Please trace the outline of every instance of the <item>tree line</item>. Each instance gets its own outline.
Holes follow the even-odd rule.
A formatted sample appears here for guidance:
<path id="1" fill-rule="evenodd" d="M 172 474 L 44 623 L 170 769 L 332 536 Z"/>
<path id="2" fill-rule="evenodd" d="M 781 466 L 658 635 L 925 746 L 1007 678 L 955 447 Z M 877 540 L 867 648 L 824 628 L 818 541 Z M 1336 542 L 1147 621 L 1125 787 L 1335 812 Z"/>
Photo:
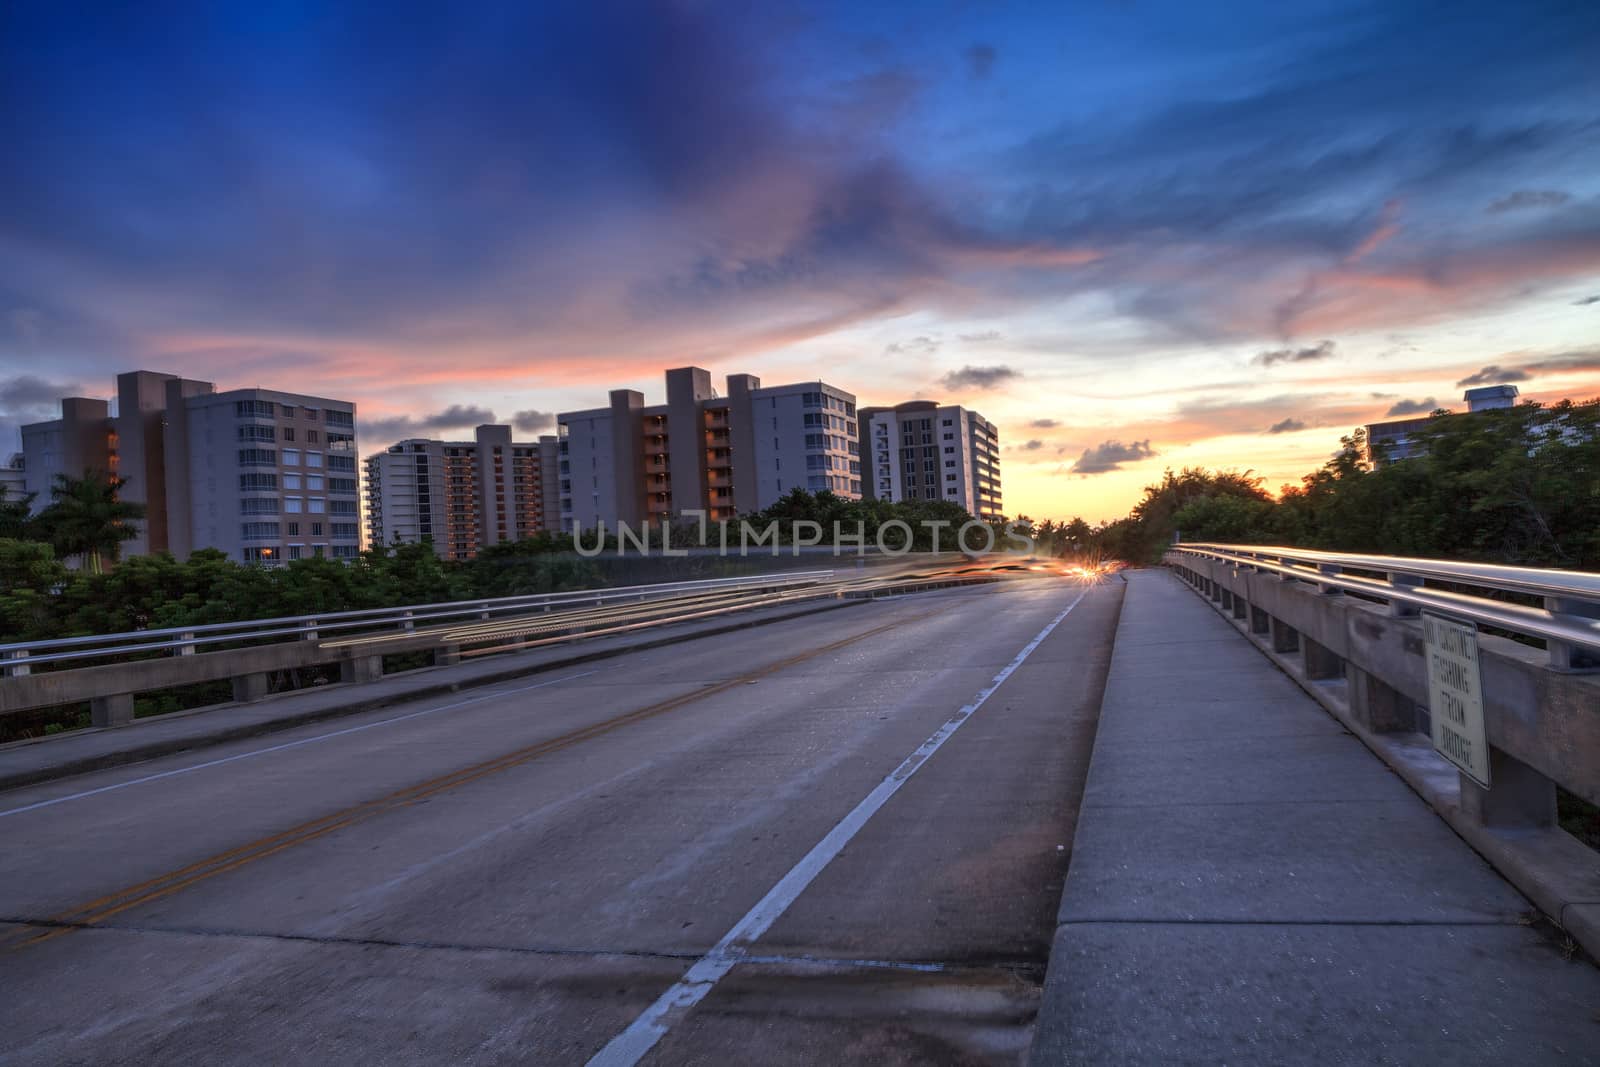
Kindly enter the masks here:
<path id="1" fill-rule="evenodd" d="M 1543 405 L 1529 401 L 1511 408 L 1470 413 L 1436 413 L 1412 436 L 1417 454 L 1384 462 L 1382 442 L 1374 465 L 1363 429 L 1341 438 L 1340 449 L 1322 466 L 1273 496 L 1254 473 L 1193 468 L 1166 472 L 1158 483 L 1148 486 L 1128 516 L 1093 528 L 1081 520 L 1040 526 L 1038 534 L 1057 555 L 1085 554 L 1142 563 L 1155 562 L 1172 540 L 1281 545 L 1339 551 L 1434 557 L 1569 569 L 1600 570 L 1600 400 Z"/>

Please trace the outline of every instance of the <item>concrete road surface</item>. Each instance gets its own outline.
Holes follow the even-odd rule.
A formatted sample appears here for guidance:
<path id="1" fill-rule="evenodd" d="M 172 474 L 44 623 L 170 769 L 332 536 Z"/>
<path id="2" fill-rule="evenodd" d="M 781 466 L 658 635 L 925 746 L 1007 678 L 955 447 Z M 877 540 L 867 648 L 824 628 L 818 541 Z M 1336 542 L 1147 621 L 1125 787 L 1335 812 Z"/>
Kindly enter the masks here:
<path id="1" fill-rule="evenodd" d="M 1087 589 L 1053 577 L 887 600 L 260 738 L 0 794 L 0 1055 L 4 1063 L 358 1063 L 627 1062 L 694 1063 L 1009 1063 L 1026 1055 L 1122 591 L 1120 581 Z"/>

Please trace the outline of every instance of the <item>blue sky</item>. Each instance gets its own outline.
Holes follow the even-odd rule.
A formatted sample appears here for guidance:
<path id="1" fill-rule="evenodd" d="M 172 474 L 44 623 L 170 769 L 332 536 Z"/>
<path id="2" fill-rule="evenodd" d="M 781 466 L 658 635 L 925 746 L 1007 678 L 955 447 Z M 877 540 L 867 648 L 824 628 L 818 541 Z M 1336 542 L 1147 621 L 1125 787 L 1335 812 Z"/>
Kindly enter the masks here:
<path id="1" fill-rule="evenodd" d="M 1600 394 L 1600 233 L 1600 7 L 1589 4 L 853 4 L 17 4 L 0 14 L 0 448 L 62 392 L 106 394 L 115 371 L 138 366 L 356 399 L 373 448 L 405 432 L 454 433 L 489 415 L 538 431 L 552 411 L 593 405 L 612 386 L 659 391 L 661 368 L 689 363 L 776 380 L 823 376 L 872 403 L 933 396 L 970 403 L 1002 425 L 1009 506 L 1036 515 L 1114 517 L 1165 464 L 1254 468 L 1275 485 L 1317 465 L 1350 427 L 1399 407 L 1459 403 L 1461 383 L 1491 365 L 1533 397 Z"/>

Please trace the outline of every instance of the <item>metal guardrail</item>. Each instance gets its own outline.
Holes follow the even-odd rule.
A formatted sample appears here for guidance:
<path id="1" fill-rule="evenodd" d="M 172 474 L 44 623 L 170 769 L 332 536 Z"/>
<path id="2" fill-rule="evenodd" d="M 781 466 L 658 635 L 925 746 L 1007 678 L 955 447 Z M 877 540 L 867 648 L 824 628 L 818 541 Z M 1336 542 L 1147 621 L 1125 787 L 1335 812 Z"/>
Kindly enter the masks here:
<path id="1" fill-rule="evenodd" d="M 251 620 L 38 641 L 0 644 L 0 671 L 6 676 L 26 675 L 35 666 L 72 660 L 105 659 L 163 651 L 186 657 L 204 646 L 279 639 L 316 641 L 331 632 L 393 628 L 408 632 L 421 623 L 468 618 L 486 620 L 498 615 L 519 615 L 581 606 L 669 599 L 699 592 L 732 592 L 750 588 L 770 589 L 818 584 L 834 577 L 831 569 L 564 592 L 414 605 Z"/>
<path id="2" fill-rule="evenodd" d="M 1388 556 L 1326 552 L 1286 547 L 1203 543 L 1174 544 L 1169 551 L 1277 574 L 1284 579 L 1317 583 L 1326 593 L 1351 592 L 1383 600 L 1397 616 L 1415 615 L 1422 610 L 1434 610 L 1482 625 L 1547 642 L 1553 665 L 1570 667 L 1574 648 L 1600 652 L 1600 574 Z M 1506 593 L 1543 598 L 1543 607 L 1511 603 L 1491 597 L 1429 587 L 1429 582 L 1442 582 L 1491 593 Z"/>

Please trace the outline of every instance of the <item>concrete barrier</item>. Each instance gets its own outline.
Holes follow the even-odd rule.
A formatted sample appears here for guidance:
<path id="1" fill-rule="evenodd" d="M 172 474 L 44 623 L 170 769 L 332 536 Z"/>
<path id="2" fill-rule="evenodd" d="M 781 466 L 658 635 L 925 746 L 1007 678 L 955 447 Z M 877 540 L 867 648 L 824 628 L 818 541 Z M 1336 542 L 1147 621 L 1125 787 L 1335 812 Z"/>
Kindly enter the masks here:
<path id="1" fill-rule="evenodd" d="M 1427 662 L 1421 622 L 1404 605 L 1372 603 L 1315 582 L 1179 551 L 1166 556 L 1166 564 L 1410 783 L 1471 844 L 1592 954 L 1600 955 L 1600 854 L 1560 830 L 1556 823 L 1556 787 L 1600 805 L 1600 672 L 1557 667 L 1548 651 L 1490 634 L 1479 634 L 1486 737 L 1490 748 L 1490 788 L 1483 788 L 1435 753 L 1419 735 L 1429 731 Z"/>

